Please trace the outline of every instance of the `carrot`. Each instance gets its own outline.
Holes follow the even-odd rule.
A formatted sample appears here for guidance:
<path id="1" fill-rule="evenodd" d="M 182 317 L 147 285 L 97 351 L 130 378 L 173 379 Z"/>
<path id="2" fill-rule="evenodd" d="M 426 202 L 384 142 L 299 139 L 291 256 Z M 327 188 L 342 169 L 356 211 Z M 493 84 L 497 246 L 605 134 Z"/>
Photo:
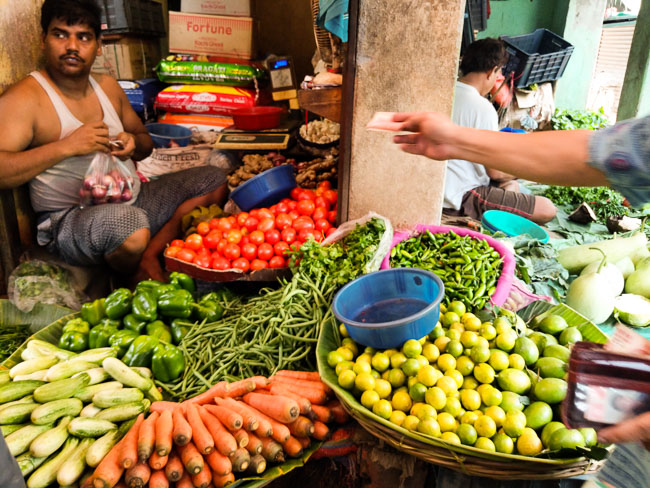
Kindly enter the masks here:
<path id="1" fill-rule="evenodd" d="M 235 438 L 239 447 L 246 447 L 249 441 L 247 432 L 243 429 L 241 429 L 232 433 Z"/>
<path id="2" fill-rule="evenodd" d="M 176 488 L 194 488 L 193 484 L 192 483 L 191 477 L 188 472 L 184 472 L 181 478 L 176 484 Z"/>
<path id="3" fill-rule="evenodd" d="M 215 444 L 214 440 L 209 431 L 204 424 L 199 413 L 199 409 L 203 410 L 203 407 L 192 404 L 187 404 L 187 421 L 191 427 L 193 442 L 202 454 L 207 454 L 213 450 L 214 450 Z"/>
<path id="4" fill-rule="evenodd" d="M 186 470 L 191 476 L 199 473 L 203 469 L 204 463 L 203 457 L 194 444 L 191 442 L 184 446 L 180 446 L 178 448 L 182 463 Z"/>
<path id="5" fill-rule="evenodd" d="M 254 391 L 256 387 L 256 383 L 254 380 L 248 379 L 244 379 L 230 383 L 229 387 L 229 391 L 225 395 L 226 397 L 235 398 L 242 396 L 247 393 Z"/>
<path id="6" fill-rule="evenodd" d="M 89 476 L 81 483 L 80 488 L 93 488 L 93 482 L 94 478 L 93 478 L 92 474 Z M 118 487 L 121 483 L 122 488 L 127 488 L 125 487 L 127 486 L 120 482 L 118 482 L 118 483 L 114 488 Z"/>
<path id="7" fill-rule="evenodd" d="M 215 488 L 223 488 L 235 482 L 235 478 L 233 473 L 228 473 L 230 474 L 219 476 L 214 476 L 212 481 Z M 185 488 L 181 487 L 177 486 L 177 488 Z"/>
<path id="8" fill-rule="evenodd" d="M 168 481 L 175 482 L 179 480 L 182 476 L 184 470 L 183 465 L 176 451 L 172 451 L 168 458 L 168 461 L 164 469 L 166 477 Z"/>
<path id="9" fill-rule="evenodd" d="M 294 421 L 300 415 L 300 409 L 296 401 L 287 397 L 276 395 L 270 396 L 252 392 L 244 395 L 243 400 L 249 405 L 268 416 L 280 422 L 289 423 Z"/>
<path id="10" fill-rule="evenodd" d="M 232 464 L 232 468 L 233 472 L 242 472 L 246 470 L 250 462 L 250 456 L 247 450 L 242 448 L 238 448 L 234 454 L 228 457 Z"/>
<path id="11" fill-rule="evenodd" d="M 156 412 L 160 414 L 164 411 L 168 410 L 173 411 L 179 408 L 180 404 L 176 402 L 164 401 L 156 401 L 151 404 L 150 409 L 151 412 Z"/>
<path id="12" fill-rule="evenodd" d="M 158 471 L 153 471 L 149 480 L 149 488 L 169 488 L 169 481 L 165 473 L 165 471 L 161 470 L 156 470 Z"/>
<path id="13" fill-rule="evenodd" d="M 330 422 L 332 419 L 332 412 L 328 407 L 320 405 L 312 405 L 313 418 L 320 421 L 324 423 Z"/>
<path id="14" fill-rule="evenodd" d="M 210 388 L 206 391 L 192 398 L 188 399 L 185 403 L 192 403 L 202 405 L 212 402 L 215 397 L 220 397 L 225 395 L 229 390 L 230 386 L 227 381 L 222 381 L 217 383 Z"/>
<path id="15" fill-rule="evenodd" d="M 250 417 L 254 418 L 254 422 L 257 426 L 253 431 L 258 433 L 262 436 L 270 436 L 272 433 L 272 427 L 268 422 L 260 418 L 257 410 L 250 408 L 246 403 L 229 398 L 225 398 L 220 400 L 219 404 L 239 413 L 245 418 L 244 412 Z"/>
<path id="16" fill-rule="evenodd" d="M 149 465 L 152 469 L 157 470 L 163 469 L 166 465 L 168 461 L 169 455 L 161 456 L 156 452 L 153 452 L 148 461 Z"/>
<path id="17" fill-rule="evenodd" d="M 257 414 L 261 422 L 268 422 L 272 429 L 271 436 L 276 441 L 281 443 L 285 441 L 290 435 L 290 431 L 286 424 L 277 421 L 273 419 L 258 411 L 257 410 Z M 250 407 L 251 409 L 254 407 Z"/>
<path id="18" fill-rule="evenodd" d="M 308 437 L 296 437 L 296 438 L 301 444 L 303 448 L 303 449 L 307 449 L 311 444 L 311 439 Z"/>
<path id="19" fill-rule="evenodd" d="M 203 469 L 198 473 L 192 476 L 192 483 L 195 488 L 208 488 L 212 481 L 212 474 L 210 469 L 208 465 L 204 465 Z"/>
<path id="20" fill-rule="evenodd" d="M 210 435 L 217 450 L 223 455 L 228 456 L 234 452 L 237 448 L 237 442 L 233 435 L 225 428 L 217 418 L 210 414 L 208 410 L 202 406 L 197 409 L 199 414 L 199 415 Z"/>
<path id="21" fill-rule="evenodd" d="M 302 455 L 303 449 L 302 445 L 294 436 L 290 436 L 288 440 L 282 444 L 283 451 L 290 457 L 296 458 Z"/>
<path id="22" fill-rule="evenodd" d="M 229 457 L 225 456 L 216 450 L 208 454 L 205 458 L 210 467 L 212 471 L 213 476 L 223 476 L 228 474 L 232 472 L 232 464 Z"/>
<path id="23" fill-rule="evenodd" d="M 255 436 L 254 434 L 249 432 L 248 437 L 249 441 L 246 448 L 251 455 L 260 454 L 262 450 L 262 443 L 259 437 Z"/>
<path id="24" fill-rule="evenodd" d="M 322 389 L 302 387 L 296 385 L 292 386 L 285 383 L 273 382 L 270 389 L 272 394 L 283 395 L 287 393 L 292 393 L 297 394 L 309 400 L 313 406 L 314 404 L 318 405 L 323 404 L 327 401 L 327 394 Z"/>
<path id="25" fill-rule="evenodd" d="M 123 481 L 119 481 L 113 488 L 127 488 L 127 486 Z M 84 485 L 82 485 L 82 488 L 83 488 Z"/>
<path id="26" fill-rule="evenodd" d="M 267 463 L 263 456 L 259 454 L 254 454 L 256 455 L 251 456 L 249 465 L 246 471 L 256 474 L 260 474 L 264 472 L 266 468 Z"/>
<path id="27" fill-rule="evenodd" d="M 172 446 L 173 418 L 170 410 L 165 410 L 160 415 L 156 421 L 155 430 L 155 451 L 160 457 L 168 455 L 171 450 Z"/>
<path id="28" fill-rule="evenodd" d="M 314 434 L 314 426 L 311 420 L 303 416 L 299 416 L 295 421 L 287 425 L 292 435 L 302 437 L 308 437 Z"/>
<path id="29" fill-rule="evenodd" d="M 272 376 L 270 379 L 272 383 L 282 383 L 287 384 L 291 386 L 298 386 L 307 388 L 318 389 L 322 390 L 329 395 L 332 393 L 332 389 L 319 380 L 317 381 L 297 379 L 279 375 L 281 376 Z"/>
<path id="30" fill-rule="evenodd" d="M 281 445 L 272 439 L 268 437 L 259 438 L 262 444 L 262 450 L 261 454 L 267 461 L 274 462 L 280 462 L 284 461 L 284 456 Z"/>
<path id="31" fill-rule="evenodd" d="M 235 431 L 241 429 L 243 425 L 243 419 L 241 415 L 226 408 L 218 405 L 207 405 L 203 408 L 207 408 L 209 412 L 217 418 L 228 430 Z"/>
<path id="32" fill-rule="evenodd" d="M 138 459 L 141 461 L 146 461 L 151 455 L 154 449 L 155 441 L 155 428 L 156 422 L 160 413 L 153 411 L 143 422 L 138 433 L 137 448 Z"/>
<path id="33" fill-rule="evenodd" d="M 224 399 L 219 398 L 214 400 L 218 403 L 216 406 L 220 406 L 226 408 L 234 413 L 239 414 L 242 418 L 244 428 L 249 431 L 254 431 L 258 428 L 259 424 L 256 418 L 250 414 L 250 412 L 239 409 L 234 408 L 240 405 L 236 402 L 232 403 L 228 402 Z M 213 409 L 212 405 L 206 405 L 205 407 L 210 413 L 216 416 L 216 414 Z"/>
<path id="34" fill-rule="evenodd" d="M 256 387 L 256 391 L 258 389 L 266 389 L 270 385 L 270 381 L 267 377 L 261 376 L 255 376 L 248 378 L 248 379 L 254 382 L 255 382 Z"/>
<path id="35" fill-rule="evenodd" d="M 301 415 L 310 415 L 313 407 L 311 403 L 308 399 L 287 390 L 282 393 L 278 393 L 276 388 L 276 394 L 290 398 L 291 398 L 297 402 L 299 406 Z M 270 390 L 269 389 L 269 393 L 274 394 Z"/>
<path id="36" fill-rule="evenodd" d="M 338 400 L 333 400 L 326 405 L 330 410 L 332 414 L 333 419 L 336 423 L 343 424 L 349 421 L 350 417 L 341 404 Z"/>
<path id="37" fill-rule="evenodd" d="M 108 453 L 99 464 L 96 468 L 92 476 L 94 488 L 110 488 L 115 486 L 122 476 L 124 469 L 119 461 L 122 445 L 122 441 L 119 441 Z"/>
<path id="38" fill-rule="evenodd" d="M 330 431 L 326 424 L 325 424 L 317 420 L 313 422 L 314 430 L 313 437 L 318 440 L 325 440 L 329 435 Z"/>
<path id="39" fill-rule="evenodd" d="M 146 486 L 149 482 L 151 474 L 151 470 L 147 463 L 139 462 L 126 470 L 124 477 L 125 482 L 129 488 L 140 488 Z"/>
<path id="40" fill-rule="evenodd" d="M 318 372 L 308 372 L 300 371 L 284 370 L 280 370 L 275 373 L 275 376 L 280 376 L 287 377 L 295 379 L 320 382 L 321 378 Z"/>
<path id="41" fill-rule="evenodd" d="M 192 440 L 193 430 L 180 409 L 175 409 L 172 414 L 173 422 L 173 426 L 172 437 L 175 444 L 181 446 L 186 444 Z"/>
<path id="42" fill-rule="evenodd" d="M 144 415 L 142 412 L 137 418 L 136 422 L 129 430 L 122 440 L 122 446 L 120 450 L 120 454 L 119 461 L 122 466 L 127 469 L 135 465 L 138 459 L 138 439 L 140 427 L 144 420 Z"/>

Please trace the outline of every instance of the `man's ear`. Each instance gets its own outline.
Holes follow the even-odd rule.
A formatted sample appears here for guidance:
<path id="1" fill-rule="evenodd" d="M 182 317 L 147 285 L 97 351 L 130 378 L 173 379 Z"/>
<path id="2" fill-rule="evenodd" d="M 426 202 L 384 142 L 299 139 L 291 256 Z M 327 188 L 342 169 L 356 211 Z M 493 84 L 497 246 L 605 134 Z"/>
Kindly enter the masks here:
<path id="1" fill-rule="evenodd" d="M 97 40 L 98 42 L 98 46 L 96 54 L 96 57 L 98 57 L 102 55 L 102 40 L 101 35 L 100 35 Z"/>

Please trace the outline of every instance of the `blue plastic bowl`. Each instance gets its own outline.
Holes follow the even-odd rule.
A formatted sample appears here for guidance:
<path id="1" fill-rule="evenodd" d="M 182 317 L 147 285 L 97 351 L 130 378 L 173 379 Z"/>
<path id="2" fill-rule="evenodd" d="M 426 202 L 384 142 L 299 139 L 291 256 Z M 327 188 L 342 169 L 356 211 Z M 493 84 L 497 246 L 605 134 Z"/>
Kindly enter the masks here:
<path id="1" fill-rule="evenodd" d="M 481 221 L 484 226 L 493 232 L 500 231 L 511 237 L 520 235 L 527 234 L 543 242 L 549 241 L 549 234 L 541 227 L 530 220 L 512 213 L 496 210 L 489 210 L 483 214 Z"/>
<path id="2" fill-rule="evenodd" d="M 394 268 L 379 271 L 362 276 L 345 285 L 334 297 L 332 308 L 334 314 L 338 320 L 344 323 L 351 338 L 362 345 L 382 349 L 399 347 L 408 339 L 419 339 L 430 333 L 438 321 L 440 310 L 440 303 L 444 295 L 444 286 L 439 277 L 428 271 L 412 268 Z"/>
<path id="3" fill-rule="evenodd" d="M 499 130 L 502 132 L 527 134 L 525 133 L 528 133 L 525 130 L 521 129 L 506 127 Z"/>
<path id="4" fill-rule="evenodd" d="M 172 140 L 180 146 L 187 146 L 189 143 L 192 135 L 192 131 L 185 127 L 179 125 L 166 123 L 150 123 L 145 125 L 145 126 L 153 140 L 155 147 L 162 148 L 167 148 Z"/>
<path id="5" fill-rule="evenodd" d="M 254 208 L 268 207 L 289 196 L 292 189 L 296 187 L 296 182 L 292 164 L 284 164 L 265 171 L 242 184 L 233 190 L 230 195 L 233 201 L 244 211 L 248 211 Z"/>

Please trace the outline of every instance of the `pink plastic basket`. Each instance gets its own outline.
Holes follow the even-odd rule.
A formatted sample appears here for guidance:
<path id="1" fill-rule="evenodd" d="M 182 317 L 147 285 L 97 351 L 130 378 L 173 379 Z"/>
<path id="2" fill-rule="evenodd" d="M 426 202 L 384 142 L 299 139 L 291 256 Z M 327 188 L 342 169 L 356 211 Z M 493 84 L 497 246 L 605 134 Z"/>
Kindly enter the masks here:
<path id="1" fill-rule="evenodd" d="M 504 304 L 510 293 L 514 278 L 515 264 L 515 259 L 510 249 L 498 241 L 484 234 L 464 228 L 448 226 L 425 225 L 419 224 L 410 232 L 395 232 L 391 248 L 395 247 L 398 243 L 415 235 L 420 234 L 428 230 L 432 233 L 447 233 L 452 231 L 460 236 L 470 236 L 476 239 L 481 239 L 486 241 L 495 250 L 499 253 L 503 260 L 502 271 L 500 276 L 497 281 L 496 290 L 490 298 L 490 301 L 493 305 L 500 306 Z M 384 258 L 381 265 L 381 269 L 389 269 L 390 251 Z"/>

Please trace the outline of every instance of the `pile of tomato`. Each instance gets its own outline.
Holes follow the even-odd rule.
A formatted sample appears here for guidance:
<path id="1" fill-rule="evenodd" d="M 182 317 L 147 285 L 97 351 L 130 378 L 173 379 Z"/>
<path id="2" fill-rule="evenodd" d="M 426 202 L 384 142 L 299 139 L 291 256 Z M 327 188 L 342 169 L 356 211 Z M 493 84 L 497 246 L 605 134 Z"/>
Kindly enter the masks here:
<path id="1" fill-rule="evenodd" d="M 287 251 L 297 249 L 308 239 L 315 239 L 318 243 L 335 231 L 337 193 L 327 181 L 323 181 L 316 190 L 295 188 L 291 191 L 291 196 L 268 208 L 261 208 L 221 218 L 215 218 L 197 225 L 196 232 L 189 235 L 184 240 L 178 239 L 172 241 L 165 251 L 164 255 L 206 268 L 218 270 L 238 269 L 245 272 L 269 268 L 282 268 L 287 266 Z"/>

